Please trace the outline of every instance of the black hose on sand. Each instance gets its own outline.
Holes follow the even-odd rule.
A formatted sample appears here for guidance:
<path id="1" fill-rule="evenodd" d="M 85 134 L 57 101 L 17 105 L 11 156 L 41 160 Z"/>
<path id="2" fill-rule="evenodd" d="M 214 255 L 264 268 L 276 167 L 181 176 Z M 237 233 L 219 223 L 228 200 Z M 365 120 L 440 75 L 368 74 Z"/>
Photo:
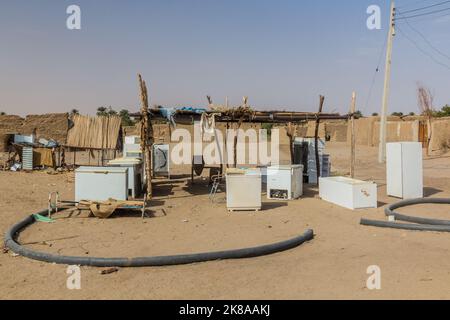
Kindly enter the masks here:
<path id="1" fill-rule="evenodd" d="M 236 259 L 249 258 L 267 255 L 291 249 L 300 245 L 314 238 L 314 234 L 313 230 L 309 229 L 303 234 L 291 239 L 277 243 L 248 248 L 233 250 L 191 254 L 186 254 L 166 256 L 140 257 L 132 258 L 112 258 L 88 257 L 64 256 L 41 252 L 36 251 L 23 246 L 15 240 L 20 232 L 22 230 L 35 222 L 33 215 L 31 215 L 26 218 L 15 225 L 5 234 L 5 246 L 17 254 L 36 260 L 47 262 L 60 264 L 89 266 L 102 267 L 135 267 L 176 265 L 187 264 L 226 259 Z M 47 215 L 47 210 L 37 213 L 43 215 Z"/>
<path id="2" fill-rule="evenodd" d="M 450 232 L 450 220 L 443 220 L 410 216 L 395 212 L 396 209 L 408 206 L 422 204 L 450 204 L 450 198 L 421 198 L 419 199 L 406 200 L 389 205 L 385 210 L 386 216 L 391 216 L 395 218 L 395 220 L 409 222 L 411 223 L 400 223 L 384 221 L 379 221 L 366 219 L 362 218 L 360 224 L 362 225 L 378 227 L 401 229 L 409 230 L 422 231 Z"/>

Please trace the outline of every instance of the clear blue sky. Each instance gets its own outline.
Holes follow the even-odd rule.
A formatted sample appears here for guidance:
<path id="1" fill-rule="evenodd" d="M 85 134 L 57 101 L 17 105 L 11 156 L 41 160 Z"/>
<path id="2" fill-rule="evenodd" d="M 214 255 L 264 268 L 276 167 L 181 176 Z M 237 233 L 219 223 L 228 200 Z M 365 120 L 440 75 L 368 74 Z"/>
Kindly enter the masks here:
<path id="1" fill-rule="evenodd" d="M 238 104 L 245 94 L 252 105 L 260 109 L 273 108 L 313 111 L 317 109 L 319 93 L 326 96 L 325 111 L 347 112 L 352 90 L 358 93 L 358 107 L 365 115 L 380 110 L 383 76 L 382 71 L 377 76 L 371 99 L 366 107 L 366 100 L 372 79 L 387 34 L 388 1 L 364 0 L 273 1 L 265 0 L 162 0 L 158 1 L 74 0 L 7 1 L 0 0 L 0 110 L 12 114 L 64 112 L 76 107 L 83 113 L 94 113 L 98 106 L 126 107 L 137 111 L 139 103 L 136 75 L 140 71 L 148 83 L 151 103 L 169 106 L 206 106 L 205 95 L 210 94 L 216 102 L 223 102 L 227 95 L 232 103 Z M 436 107 L 450 102 L 450 70 L 438 65 L 415 48 L 406 38 L 398 34 L 394 44 L 390 111 L 417 112 L 416 85 L 418 80 L 431 88 L 435 95 Z M 440 17 L 411 20 L 411 24 L 422 32 L 434 46 L 450 56 L 450 15 Z M 66 30 L 66 7 L 71 4 L 79 4 L 82 11 L 82 31 Z M 366 9 L 372 3 L 382 7 L 382 30 L 369 31 L 366 26 Z M 417 0 L 399 0 L 396 5 L 413 8 L 435 3 L 440 0 L 425 0 L 417 4 Z M 420 36 L 412 31 L 405 23 L 400 23 L 401 28 L 426 50 L 431 50 Z M 450 66 L 450 60 L 431 51 L 434 57 Z"/>

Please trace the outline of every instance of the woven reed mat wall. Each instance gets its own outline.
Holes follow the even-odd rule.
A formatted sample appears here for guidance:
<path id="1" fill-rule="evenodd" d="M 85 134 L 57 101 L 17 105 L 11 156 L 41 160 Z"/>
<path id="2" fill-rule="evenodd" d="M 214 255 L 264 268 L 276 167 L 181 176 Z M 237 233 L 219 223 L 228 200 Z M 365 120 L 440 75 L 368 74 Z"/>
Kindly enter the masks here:
<path id="1" fill-rule="evenodd" d="M 70 147 L 101 149 L 116 149 L 121 127 L 121 118 L 118 116 L 105 116 L 93 117 L 78 115 L 74 115 L 73 120 L 74 126 L 69 130 L 66 145 Z"/>

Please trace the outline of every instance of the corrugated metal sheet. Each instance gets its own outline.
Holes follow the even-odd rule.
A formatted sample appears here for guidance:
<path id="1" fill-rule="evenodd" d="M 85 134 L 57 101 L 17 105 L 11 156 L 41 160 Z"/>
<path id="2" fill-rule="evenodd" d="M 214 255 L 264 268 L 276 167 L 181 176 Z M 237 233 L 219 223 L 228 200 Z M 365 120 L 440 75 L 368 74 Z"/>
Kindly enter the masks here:
<path id="1" fill-rule="evenodd" d="M 23 147 L 22 152 L 22 166 L 23 170 L 33 170 L 33 148 L 31 147 Z"/>

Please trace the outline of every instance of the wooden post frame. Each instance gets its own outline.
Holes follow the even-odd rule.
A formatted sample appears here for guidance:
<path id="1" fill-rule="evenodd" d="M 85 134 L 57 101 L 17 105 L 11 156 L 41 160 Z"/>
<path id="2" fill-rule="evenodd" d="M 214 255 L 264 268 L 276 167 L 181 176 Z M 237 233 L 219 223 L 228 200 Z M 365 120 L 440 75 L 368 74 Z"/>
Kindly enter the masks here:
<path id="1" fill-rule="evenodd" d="M 286 124 L 286 133 L 289 139 L 290 152 L 291 164 L 294 164 L 294 145 L 295 133 L 296 127 L 291 123 L 293 122 L 288 122 L 290 123 Z"/>
<path id="2" fill-rule="evenodd" d="M 319 110 L 316 118 L 315 135 L 315 153 L 316 163 L 317 183 L 317 187 L 319 184 L 319 179 L 321 175 L 321 171 L 318 146 L 318 138 L 320 122 L 320 115 L 322 112 L 325 99 L 325 97 L 321 95 L 320 96 Z"/>
<path id="3" fill-rule="evenodd" d="M 147 178 L 146 191 L 147 199 L 152 200 L 152 172 L 151 163 L 152 149 L 154 141 L 153 136 L 153 130 L 149 116 L 148 98 L 147 87 L 145 82 L 139 73 L 138 77 L 140 89 L 141 109 L 141 136 L 140 134 L 141 142 L 141 149 L 142 149 L 145 166 L 146 178 Z"/>

